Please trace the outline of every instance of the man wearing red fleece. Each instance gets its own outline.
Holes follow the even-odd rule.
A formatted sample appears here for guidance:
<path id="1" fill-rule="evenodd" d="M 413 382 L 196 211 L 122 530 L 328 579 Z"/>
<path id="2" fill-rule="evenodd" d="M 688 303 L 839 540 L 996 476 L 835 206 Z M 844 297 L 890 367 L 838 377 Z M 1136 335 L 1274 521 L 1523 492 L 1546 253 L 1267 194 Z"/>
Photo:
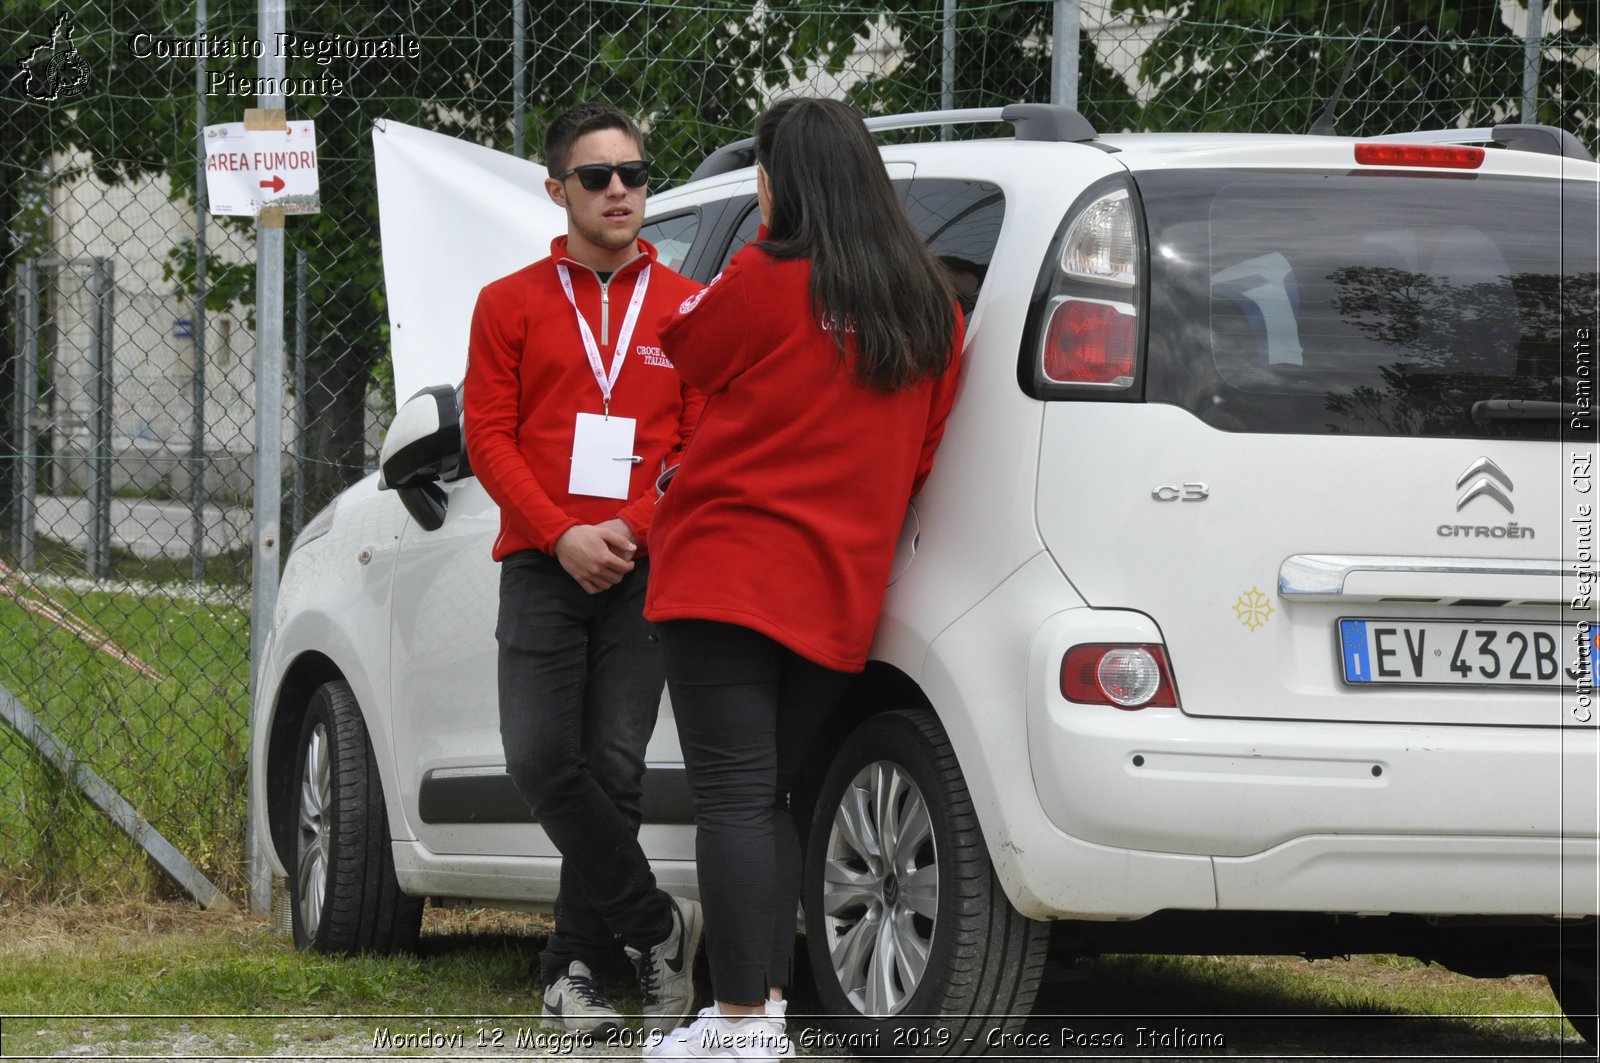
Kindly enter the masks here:
<path id="1" fill-rule="evenodd" d="M 699 906 L 660 891 L 637 839 L 645 755 L 664 683 L 662 651 L 652 626 L 643 617 L 655 477 L 676 460 L 696 425 L 704 399 L 684 385 L 661 351 L 654 323 L 699 287 L 657 262 L 656 248 L 639 239 L 649 170 L 636 124 L 615 106 L 585 102 L 557 118 L 545 135 L 546 191 L 568 214 L 568 233 L 552 242 L 550 256 L 483 288 L 474 311 L 464 392 L 466 440 L 473 470 L 502 511 L 493 557 L 502 564 L 497 630 L 500 721 L 508 772 L 563 858 L 555 928 L 541 957 L 545 1015 L 572 1030 L 594 1031 L 621 1025 L 594 973 L 620 936 L 638 972 L 647 1028 L 669 1029 L 690 1009 L 690 977 L 702 925 Z"/>

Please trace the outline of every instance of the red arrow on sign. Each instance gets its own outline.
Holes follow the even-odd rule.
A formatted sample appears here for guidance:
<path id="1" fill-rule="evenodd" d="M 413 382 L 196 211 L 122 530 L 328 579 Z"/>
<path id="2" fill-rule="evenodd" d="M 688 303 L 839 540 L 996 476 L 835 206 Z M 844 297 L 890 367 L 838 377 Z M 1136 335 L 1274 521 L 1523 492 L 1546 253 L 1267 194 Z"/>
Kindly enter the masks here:
<path id="1" fill-rule="evenodd" d="M 259 187 L 268 188 L 275 193 L 280 191 L 285 187 L 285 183 L 280 176 L 274 175 L 270 181 L 259 181 Z"/>

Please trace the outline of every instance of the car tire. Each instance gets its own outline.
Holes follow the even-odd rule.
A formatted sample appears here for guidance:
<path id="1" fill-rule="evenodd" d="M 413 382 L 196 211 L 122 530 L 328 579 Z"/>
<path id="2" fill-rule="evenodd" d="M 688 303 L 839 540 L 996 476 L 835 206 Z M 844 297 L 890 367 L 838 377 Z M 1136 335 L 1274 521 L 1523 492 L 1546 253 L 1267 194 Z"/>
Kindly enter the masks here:
<path id="1" fill-rule="evenodd" d="M 301 949 L 329 953 L 389 953 L 415 950 L 424 902 L 401 892 L 395 876 L 386 809 L 380 777 L 359 706 L 348 684 L 336 680 L 320 686 L 311 697 L 298 739 L 293 814 L 294 853 L 289 882 L 295 944 Z"/>
<path id="2" fill-rule="evenodd" d="M 890 712 L 867 719 L 841 746 L 821 784 L 809 830 L 802 885 L 807 954 L 821 1009 L 847 1034 L 894 1055 L 980 1055 L 991 1046 L 991 1031 L 1009 1032 L 1019 1028 L 1032 1006 L 1043 972 L 1049 935 L 1047 925 L 1022 917 L 1011 906 L 998 881 L 950 740 L 929 713 Z"/>
<path id="3" fill-rule="evenodd" d="M 1597 1047 L 1597 1002 L 1600 998 L 1600 980 L 1596 976 L 1593 954 L 1581 971 L 1563 971 L 1547 975 L 1549 984 L 1569 1022 L 1589 1046 Z"/>

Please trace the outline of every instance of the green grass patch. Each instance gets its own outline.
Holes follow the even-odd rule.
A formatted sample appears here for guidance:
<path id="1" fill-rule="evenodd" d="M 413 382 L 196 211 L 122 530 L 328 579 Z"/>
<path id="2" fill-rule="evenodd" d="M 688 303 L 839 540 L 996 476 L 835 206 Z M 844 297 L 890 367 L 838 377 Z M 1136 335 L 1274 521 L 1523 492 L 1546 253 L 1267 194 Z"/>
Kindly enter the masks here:
<path id="1" fill-rule="evenodd" d="M 1453 1056 L 1577 1052 L 1586 1047 L 1567 1024 L 1543 976 L 1475 979 L 1403 956 L 1365 956 L 1313 961 L 1292 957 L 1260 956 L 1212 957 L 1110 956 L 1077 966 L 1045 986 L 1031 1027 L 1122 1033 L 1127 1055 L 1135 1052 L 1140 1027 L 1150 1032 L 1146 1038 L 1182 1031 L 1188 1036 L 1214 1034 L 1222 1039 L 1215 1052 L 1195 1044 L 1186 1049 L 1196 1054 L 1338 1054 L 1376 1058 L 1413 1054 Z M 1144 1051 L 1163 1055 L 1174 1048 L 1158 1043 L 1144 1045 Z"/>
<path id="2" fill-rule="evenodd" d="M 122 905 L 103 915 L 88 907 L 0 911 L 10 918 L 11 940 L 0 948 L 0 1015 L 5 1015 L 5 1055 L 81 1054 L 86 1045 L 113 1055 L 273 1054 L 293 1045 L 290 1055 L 346 1054 L 370 1047 L 380 1028 L 396 1034 L 424 1030 L 430 1023 L 406 1017 L 449 1016 L 431 1024 L 441 1030 L 471 1029 L 475 1045 L 478 1026 L 534 1025 L 541 999 L 534 962 L 549 925 L 537 917 L 506 913 L 430 913 L 420 956 L 334 957 L 302 953 L 257 920 L 234 914 L 200 912 L 174 905 L 150 906 Z"/>
<path id="3" fill-rule="evenodd" d="M 244 879 L 241 866 L 247 756 L 249 617 L 245 610 L 152 594 L 75 592 L 44 583 L 31 592 L 14 581 L 9 586 L 57 615 L 47 616 L 0 597 L 0 683 L 219 887 L 237 893 Z M 9 728 L 0 727 L 0 896 L 85 900 L 173 895 L 174 888 L 144 853 Z M 78 621 L 89 626 L 157 673 L 152 677 L 72 631 Z"/>
<path id="4" fill-rule="evenodd" d="M 446 1045 L 425 1048 L 393 1039 L 409 1036 L 459 1037 L 461 1049 L 514 1049 L 518 1036 L 551 1038 L 538 1024 L 541 991 L 535 966 L 549 923 L 541 917 L 502 912 L 429 909 L 418 956 L 341 958 L 299 953 L 257 920 L 173 904 L 115 908 L 0 909 L 10 932 L 0 944 L 0 1004 L 7 1054 L 214 1055 L 375 1056 L 450 1054 Z M 1567 1027 L 1541 978 L 1478 980 L 1390 956 L 1314 961 L 1280 957 L 1111 957 L 1053 970 L 1025 1032 L 1039 1043 L 1010 1057 L 1133 1056 L 1192 1059 L 1213 1056 L 1386 1058 L 1407 1056 L 1545 1059 L 1582 1057 L 1586 1048 Z M 824 1043 L 814 1001 L 803 990 L 794 994 L 791 1030 L 803 1048 Z M 604 972 L 623 1011 L 637 1012 L 637 995 L 624 990 L 630 973 L 620 960 Z M 1221 1038 L 1217 1047 L 1138 1045 L 1141 1028 L 1147 1037 Z M 1067 1032 L 1106 1038 L 1094 1048 L 1073 1045 Z M 885 1044 L 859 1058 L 895 1054 Z"/>

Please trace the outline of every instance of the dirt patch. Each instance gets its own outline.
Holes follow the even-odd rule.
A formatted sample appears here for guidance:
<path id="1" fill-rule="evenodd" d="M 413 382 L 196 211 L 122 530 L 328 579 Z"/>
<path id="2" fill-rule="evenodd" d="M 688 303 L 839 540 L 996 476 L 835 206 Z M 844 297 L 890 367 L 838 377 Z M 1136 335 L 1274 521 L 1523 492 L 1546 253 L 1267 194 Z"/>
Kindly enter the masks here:
<path id="1" fill-rule="evenodd" d="M 263 921 L 238 912 L 209 911 L 192 904 L 173 902 L 123 902 L 109 904 L 28 906 L 0 905 L 0 925 L 6 926 L 6 933 L 0 936 L 0 961 L 36 959 L 108 947 L 136 951 L 154 939 L 179 933 L 220 938 L 241 938 L 262 932 Z"/>

